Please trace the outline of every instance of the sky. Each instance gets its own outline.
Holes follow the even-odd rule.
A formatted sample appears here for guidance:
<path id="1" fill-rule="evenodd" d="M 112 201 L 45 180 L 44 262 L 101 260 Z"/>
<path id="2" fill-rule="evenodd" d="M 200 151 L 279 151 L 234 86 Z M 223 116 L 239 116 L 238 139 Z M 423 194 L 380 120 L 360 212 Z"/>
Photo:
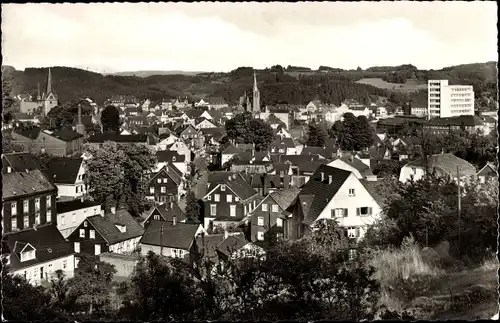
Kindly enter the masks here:
<path id="1" fill-rule="evenodd" d="M 88 69 L 99 72 L 151 70 L 213 71 L 226 72 L 241 66 L 248 66 L 260 69 L 278 64 L 309 67 L 315 69 L 322 65 L 338 68 L 350 69 L 411 64 L 421 69 L 439 69 L 447 66 L 497 60 L 497 5 L 495 1 L 452 2 L 366 2 L 222 3 L 218 2 L 178 3 L 11 4 L 2 5 L 2 45 L 3 65 L 10 65 L 18 69 L 29 67 L 69 66 Z"/>

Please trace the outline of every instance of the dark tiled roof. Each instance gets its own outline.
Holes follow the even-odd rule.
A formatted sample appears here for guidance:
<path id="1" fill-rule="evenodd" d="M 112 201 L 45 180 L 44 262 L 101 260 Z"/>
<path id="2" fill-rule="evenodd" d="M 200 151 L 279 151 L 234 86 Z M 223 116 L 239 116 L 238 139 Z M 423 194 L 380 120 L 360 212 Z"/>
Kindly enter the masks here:
<path id="1" fill-rule="evenodd" d="M 46 173 L 50 180 L 54 183 L 61 184 L 73 184 L 76 182 L 78 173 L 83 160 L 81 157 L 73 158 L 75 157 L 55 157 L 50 160 Z"/>
<path id="2" fill-rule="evenodd" d="M 319 159 L 319 155 L 313 155 L 309 156 L 303 155 L 271 155 L 273 162 L 290 162 L 293 166 L 298 167 L 300 175 L 302 175 L 305 173 L 311 173 L 315 171 L 319 166 L 327 163 L 329 161 L 326 159 Z"/>
<path id="3" fill-rule="evenodd" d="M 484 124 L 480 117 L 473 115 L 461 115 L 461 116 L 445 118 L 435 118 L 430 120 L 428 124 L 430 126 L 463 126 L 461 125 L 468 126 L 476 126 Z"/>
<path id="4" fill-rule="evenodd" d="M 335 195 L 343 184 L 351 174 L 351 172 L 336 168 L 323 165 L 321 165 L 314 173 L 306 184 L 302 187 L 302 191 L 300 192 L 300 196 L 312 196 L 312 202 L 308 208 L 308 212 L 304 214 L 304 223 L 310 225 L 314 222 L 327 205 Z M 332 183 L 328 184 L 329 176 L 332 176 Z M 321 173 L 324 173 L 324 180 L 321 182 Z M 309 197 L 307 200 L 311 200 Z"/>
<path id="5" fill-rule="evenodd" d="M 39 127 L 35 127 L 27 130 L 18 130 L 14 129 L 14 133 L 15 133 L 24 137 L 35 140 L 36 139 L 38 138 L 40 131 L 41 133 L 41 128 Z"/>
<path id="6" fill-rule="evenodd" d="M 144 230 L 130 214 L 129 212 L 123 209 L 117 210 L 115 214 L 111 213 L 106 213 L 105 216 L 97 215 L 87 218 L 103 238 L 110 244 L 116 243 L 134 238 L 143 235 Z M 126 232 L 121 232 L 114 224 L 126 225 Z"/>
<path id="7" fill-rule="evenodd" d="M 360 180 L 360 181 L 365 188 L 374 199 L 379 205 L 380 206 L 382 206 L 384 200 L 382 196 L 378 194 L 377 182 L 375 181 L 368 181 L 364 179 L 362 180 Z"/>
<path id="8" fill-rule="evenodd" d="M 10 252 L 10 266 L 13 270 L 17 270 L 46 262 L 74 254 L 72 243 L 65 241 L 65 240 L 57 228 L 56 224 L 39 225 L 36 230 L 34 229 L 29 229 L 4 235 L 2 239 L 3 245 L 9 249 L 7 250 L 2 250 L 4 254 L 5 251 Z M 20 261 L 20 255 L 19 253 L 28 243 L 35 248 L 35 259 L 23 262 Z"/>
<path id="9" fill-rule="evenodd" d="M 57 202 L 56 205 L 57 213 L 62 214 L 60 213 L 65 213 L 69 212 L 86 208 L 94 207 L 100 205 L 100 203 L 98 202 L 94 202 L 86 200 L 82 202 L 79 198 L 75 200 L 68 201 L 62 202 Z"/>
<path id="10" fill-rule="evenodd" d="M 245 200 L 253 196 L 257 193 L 252 187 L 244 178 L 241 174 L 232 172 L 219 171 L 209 173 L 208 184 L 209 182 L 209 191 L 216 187 L 217 185 L 222 184 L 226 184 L 234 193 L 238 195 L 240 199 Z"/>
<path id="11" fill-rule="evenodd" d="M 283 146 L 285 146 L 287 148 L 294 148 L 296 147 L 295 144 L 291 138 L 284 138 L 282 139 L 278 139 L 271 144 L 270 146 L 273 147 L 280 148 Z"/>
<path id="12" fill-rule="evenodd" d="M 477 176 L 494 176 L 494 177 L 498 176 L 497 172 L 497 168 L 494 164 L 490 163 L 487 163 L 479 172 L 478 170 Z"/>
<path id="13" fill-rule="evenodd" d="M 205 135 L 207 135 L 216 138 L 221 138 L 225 133 L 225 128 L 221 127 L 216 127 L 214 128 L 205 128 L 201 129 L 201 132 Z"/>
<path id="14" fill-rule="evenodd" d="M 284 210 L 288 209 L 288 208 L 296 198 L 298 195 L 300 191 L 300 189 L 296 187 L 289 187 L 291 188 L 276 191 L 270 194 L 270 195 L 277 203 L 280 207 L 280 208 Z"/>
<path id="15" fill-rule="evenodd" d="M 213 263 L 218 263 L 219 259 L 218 260 L 217 250 L 218 246 L 224 241 L 224 234 L 213 234 L 209 235 L 200 236 L 196 237 L 196 244 L 200 253 L 202 253 L 207 259 Z"/>
<path id="16" fill-rule="evenodd" d="M 52 136 L 66 142 L 72 141 L 79 138 L 83 137 L 83 135 L 74 131 L 71 129 L 67 128 L 63 128 L 63 129 L 54 132 L 50 135 Z"/>
<path id="17" fill-rule="evenodd" d="M 282 171 L 285 175 L 289 173 L 291 166 L 291 164 L 283 163 L 273 163 L 274 169 L 277 175 L 281 175 L 280 174 Z"/>
<path id="18" fill-rule="evenodd" d="M 152 220 L 146 231 L 144 233 L 140 242 L 141 244 L 150 245 L 161 246 L 186 250 L 189 250 L 195 238 L 195 235 L 200 225 L 180 223 L 174 225 L 168 222 Z"/>
<path id="19" fill-rule="evenodd" d="M 2 179 L 2 199 L 18 198 L 22 196 L 56 190 L 56 188 L 39 169 L 27 172 L 18 172 L 6 174 L 3 174 Z"/>
<path id="20" fill-rule="evenodd" d="M 222 243 L 217 247 L 217 251 L 218 251 L 226 256 L 229 256 L 236 251 L 240 249 L 244 246 L 249 243 L 245 240 L 244 236 L 240 234 L 241 235 L 231 235 L 224 239 Z"/>
<path id="21" fill-rule="evenodd" d="M 213 109 L 208 111 L 207 111 L 210 116 L 215 120 L 218 121 L 224 118 L 223 117 L 223 116 L 221 112 L 217 110 Z"/>
<path id="22" fill-rule="evenodd" d="M 165 175 L 169 177 L 177 186 L 181 184 L 182 179 L 182 175 L 177 172 L 179 171 L 177 168 L 173 169 L 174 166 L 169 162 L 168 163 L 168 164 L 164 166 L 157 172 L 152 174 L 151 179 L 151 181 L 155 180 L 158 175 Z"/>
<path id="23" fill-rule="evenodd" d="M 34 156 L 30 153 L 26 152 L 21 152 L 19 153 L 8 153 L 2 155 L 2 163 L 11 167 L 13 172 L 25 172 L 27 168 L 30 171 L 41 168 Z"/>
<path id="24" fill-rule="evenodd" d="M 373 174 L 369 166 L 364 163 L 359 159 L 355 157 L 348 157 L 342 156 L 344 157 L 338 158 L 342 161 L 353 167 L 359 171 L 362 176 L 372 176 Z"/>
<path id="25" fill-rule="evenodd" d="M 197 109 L 191 109 L 184 112 L 190 119 L 195 119 L 201 116 L 204 112 L 203 110 Z"/>
<path id="26" fill-rule="evenodd" d="M 440 169 L 445 172 L 454 176 L 456 176 L 457 171 L 457 167 L 459 167 L 461 176 L 472 176 L 476 175 L 476 170 L 474 166 L 465 160 L 464 160 L 449 153 L 444 154 L 436 154 L 429 157 L 429 163 L 431 167 Z M 417 160 L 409 163 L 404 167 L 418 166 L 422 166 L 422 160 Z"/>
<path id="27" fill-rule="evenodd" d="M 100 134 L 96 134 L 89 137 L 88 142 L 91 143 L 103 143 L 106 141 L 111 141 L 119 143 L 147 143 L 147 136 L 142 134 L 132 135 L 121 135 L 111 132 L 107 132 Z"/>
<path id="28" fill-rule="evenodd" d="M 156 206 L 155 206 L 148 211 L 147 212 L 145 216 L 145 222 L 155 211 L 156 210 L 161 215 L 164 220 L 164 221 L 173 222 L 173 217 L 175 216 L 176 217 L 176 221 L 180 222 L 186 220 L 186 218 L 185 214 L 176 203 L 164 203 L 164 204 Z"/>
<path id="29" fill-rule="evenodd" d="M 181 155 L 176 152 L 176 151 L 163 150 L 161 151 L 157 151 L 156 154 L 159 163 L 162 162 L 184 162 L 185 160 L 185 155 Z M 175 158 L 175 161 L 173 161 L 173 158 Z"/>
<path id="30" fill-rule="evenodd" d="M 237 154 L 243 151 L 237 148 L 232 144 L 229 142 L 228 142 L 222 146 L 220 150 L 222 154 Z"/>

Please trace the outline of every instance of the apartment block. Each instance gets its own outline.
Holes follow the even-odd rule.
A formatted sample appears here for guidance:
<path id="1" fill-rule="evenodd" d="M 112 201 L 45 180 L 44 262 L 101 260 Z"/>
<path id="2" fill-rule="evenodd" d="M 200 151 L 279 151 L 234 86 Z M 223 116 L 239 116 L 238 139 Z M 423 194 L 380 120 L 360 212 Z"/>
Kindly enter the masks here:
<path id="1" fill-rule="evenodd" d="M 464 115 L 474 115 L 474 95 L 473 86 L 463 85 L 449 85 L 447 80 L 428 80 L 428 112 L 427 114 L 429 118 L 436 118 L 434 117 L 445 118 L 454 117 Z"/>

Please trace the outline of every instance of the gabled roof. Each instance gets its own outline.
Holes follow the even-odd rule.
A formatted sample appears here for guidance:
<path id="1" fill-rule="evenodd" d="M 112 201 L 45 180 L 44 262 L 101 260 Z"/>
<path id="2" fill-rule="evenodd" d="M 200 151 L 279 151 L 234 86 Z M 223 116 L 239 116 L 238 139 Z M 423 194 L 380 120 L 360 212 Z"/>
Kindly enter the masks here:
<path id="1" fill-rule="evenodd" d="M 295 144 L 291 138 L 281 138 L 283 139 L 278 139 L 273 142 L 270 146 L 273 147 L 282 148 L 280 147 L 284 146 L 287 148 L 294 148 L 296 147 Z"/>
<path id="2" fill-rule="evenodd" d="M 41 133 L 41 128 L 39 127 L 33 127 L 33 128 L 26 130 L 24 130 L 14 129 L 13 132 L 21 136 L 34 140 L 38 138 L 40 131 Z"/>
<path id="3" fill-rule="evenodd" d="M 340 188 L 352 173 L 348 171 L 324 165 L 320 165 L 306 184 L 302 188 L 299 197 L 304 200 L 307 211 L 304 210 L 304 219 L 303 223 L 309 225 L 313 223 L 336 194 Z M 321 173 L 324 173 L 324 180 L 321 182 Z M 332 183 L 328 184 L 330 175 L 332 178 Z M 304 204 L 302 204 L 303 208 L 304 209 Z"/>
<path id="4" fill-rule="evenodd" d="M 431 126 L 462 126 L 460 125 L 469 126 L 478 126 L 483 124 L 483 122 L 480 117 L 479 117 L 475 115 L 463 115 L 459 116 L 446 118 L 434 118 L 429 121 L 428 125 Z"/>
<path id="5" fill-rule="evenodd" d="M 162 162 L 184 162 L 185 160 L 185 155 L 181 155 L 177 153 L 179 152 L 167 150 L 156 151 L 156 155 L 159 163 Z M 173 160 L 175 157 L 175 161 Z"/>
<path id="6" fill-rule="evenodd" d="M 185 250 L 189 250 L 195 238 L 195 235 L 201 225 L 197 224 L 193 224 L 177 223 L 174 225 L 171 223 L 163 221 L 152 220 L 143 235 L 140 242 L 141 244 L 167 247 Z"/>
<path id="7" fill-rule="evenodd" d="M 83 135 L 74 131 L 71 129 L 67 128 L 63 128 L 62 130 L 56 131 L 51 134 L 50 135 L 63 141 L 67 142 L 83 137 Z"/>
<path id="8" fill-rule="evenodd" d="M 241 152 L 241 150 L 235 147 L 232 143 L 228 142 L 222 146 L 220 150 L 222 154 L 237 154 Z"/>
<path id="9" fill-rule="evenodd" d="M 276 202 L 282 210 L 286 210 L 292 203 L 296 198 L 298 195 L 300 191 L 300 189 L 296 187 L 289 187 L 291 188 L 276 191 L 272 193 L 270 193 L 270 195 Z"/>
<path id="10" fill-rule="evenodd" d="M 358 170 L 362 176 L 372 176 L 373 174 L 369 166 L 362 162 L 360 159 L 353 156 L 352 157 L 344 156 L 338 159 Z"/>
<path id="11" fill-rule="evenodd" d="M 87 219 L 104 239 L 110 244 L 112 244 L 131 239 L 143 235 L 144 230 L 130 214 L 129 212 L 123 209 L 118 209 L 115 214 L 110 212 L 105 214 L 105 216 L 97 215 L 89 217 Z M 126 232 L 121 232 L 115 225 L 117 224 L 126 226 Z"/>
<path id="12" fill-rule="evenodd" d="M 162 174 L 164 174 L 170 178 L 177 186 L 181 184 L 182 180 L 182 175 L 178 173 L 180 171 L 170 162 L 169 162 L 161 168 L 158 172 L 152 174 L 151 179 L 151 181 L 155 180 L 156 177 Z"/>
<path id="13" fill-rule="evenodd" d="M 8 166 L 12 167 L 12 172 L 25 172 L 27 168 L 30 171 L 41 168 L 34 156 L 28 152 L 20 152 L 18 153 L 10 153 L 2 154 L 2 164 Z"/>
<path id="14" fill-rule="evenodd" d="M 52 182 L 58 184 L 73 184 L 76 182 L 78 173 L 83 162 L 83 158 L 79 157 L 54 157 L 49 160 L 48 168 L 46 171 L 47 175 Z"/>
<path id="15" fill-rule="evenodd" d="M 222 113 L 218 110 L 212 109 L 213 110 L 208 110 L 207 113 L 214 119 L 212 120 L 218 121 L 222 119 L 223 119 L 223 117 Z"/>
<path id="16" fill-rule="evenodd" d="M 82 199 L 76 199 L 76 200 L 57 202 L 56 205 L 57 213 L 60 214 L 82 209 L 89 208 L 97 206 L 101 206 L 99 202 L 94 202 L 86 200 L 82 201 L 80 200 Z"/>
<path id="17" fill-rule="evenodd" d="M 304 155 L 270 155 L 273 162 L 283 163 L 290 162 L 292 166 L 297 167 L 301 175 L 305 173 L 311 173 L 315 171 L 319 166 L 327 163 L 329 161 L 326 159 L 319 159 L 319 155 L 312 155 L 308 156 Z"/>
<path id="18" fill-rule="evenodd" d="M 497 168 L 493 163 L 489 163 L 489 161 L 482 169 L 478 171 L 477 176 L 494 176 L 494 177 L 498 176 L 497 172 Z"/>
<path id="19" fill-rule="evenodd" d="M 17 232 L 5 234 L 2 238 L 2 247 L 8 248 L 2 252 L 10 252 L 10 266 L 13 270 L 17 270 L 35 265 L 44 263 L 74 254 L 72 243 L 66 241 L 57 228 L 56 224 L 39 225 L 36 229 L 28 229 Z M 21 262 L 19 252 L 28 244 L 32 246 L 35 250 L 35 259 L 27 261 Z"/>
<path id="20" fill-rule="evenodd" d="M 224 239 L 221 244 L 218 245 L 217 250 L 219 252 L 223 254 L 227 257 L 231 255 L 236 251 L 240 249 L 249 243 L 245 240 L 244 236 L 240 234 L 241 235 L 231 235 Z"/>
<path id="21" fill-rule="evenodd" d="M 18 172 L 3 174 L 2 179 L 2 199 L 4 200 L 12 198 L 19 198 L 23 196 L 28 195 L 56 190 L 56 188 L 39 169 L 27 172 Z"/>
<path id="22" fill-rule="evenodd" d="M 163 219 L 164 221 L 173 222 L 173 217 L 176 217 L 176 221 L 181 222 L 185 220 L 186 220 L 186 218 L 185 214 L 178 205 L 177 203 L 163 203 L 165 204 L 155 206 L 148 211 L 147 211 L 145 220 L 144 221 L 148 220 L 151 215 L 157 211 Z"/>
<path id="23" fill-rule="evenodd" d="M 230 188 L 241 200 L 245 200 L 253 196 L 257 193 L 245 179 L 239 173 L 219 171 L 209 173 L 208 183 L 209 185 L 209 191 L 211 191 L 220 184 L 224 184 Z"/>
<path id="24" fill-rule="evenodd" d="M 457 167 L 459 168 L 461 176 L 472 176 L 476 175 L 476 170 L 474 166 L 468 162 L 450 153 L 444 154 L 436 154 L 429 157 L 429 163 L 432 168 L 437 168 L 455 177 L 457 173 Z M 423 165 L 422 160 L 418 160 L 407 163 L 404 167 L 421 166 Z"/>

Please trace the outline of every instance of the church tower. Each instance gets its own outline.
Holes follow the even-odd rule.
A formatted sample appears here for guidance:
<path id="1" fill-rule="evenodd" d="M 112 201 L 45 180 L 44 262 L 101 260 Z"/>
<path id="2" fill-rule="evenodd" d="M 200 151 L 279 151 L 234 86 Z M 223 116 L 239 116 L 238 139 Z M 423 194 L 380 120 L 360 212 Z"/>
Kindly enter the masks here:
<path id="1" fill-rule="evenodd" d="M 47 115 L 50 111 L 53 108 L 58 105 L 58 100 L 57 95 L 53 92 L 52 85 L 52 79 L 51 70 L 50 67 L 48 71 L 47 86 L 46 91 L 43 95 L 42 97 L 43 107 L 43 111 L 44 115 Z"/>
<path id="2" fill-rule="evenodd" d="M 261 112 L 260 105 L 260 94 L 257 86 L 256 75 L 254 70 L 254 76 L 253 95 L 253 105 L 252 112 L 256 113 L 260 113 Z"/>

